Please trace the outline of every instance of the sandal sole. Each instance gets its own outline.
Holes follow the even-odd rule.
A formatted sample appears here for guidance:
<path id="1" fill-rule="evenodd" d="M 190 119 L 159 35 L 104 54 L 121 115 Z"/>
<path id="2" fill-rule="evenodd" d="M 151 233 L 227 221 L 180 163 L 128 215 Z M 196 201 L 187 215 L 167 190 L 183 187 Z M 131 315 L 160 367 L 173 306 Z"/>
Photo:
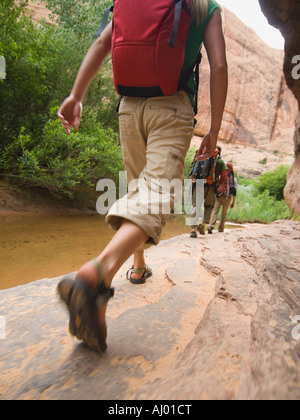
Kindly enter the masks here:
<path id="1" fill-rule="evenodd" d="M 75 282 L 66 276 L 59 284 L 57 288 L 58 294 L 63 303 L 65 303 L 68 309 L 70 317 L 69 324 L 69 330 L 71 335 L 74 336 L 92 349 L 98 352 L 105 352 L 107 348 L 106 340 L 107 332 L 106 324 L 102 328 L 99 324 L 99 310 L 102 305 L 98 305 L 91 290 L 84 283 L 78 279 Z"/>
<path id="2" fill-rule="evenodd" d="M 151 272 L 147 273 L 145 273 L 145 275 L 140 279 L 133 279 L 130 275 L 130 281 L 131 283 L 136 285 L 141 284 L 145 284 L 147 279 L 152 276 L 153 273 Z"/>

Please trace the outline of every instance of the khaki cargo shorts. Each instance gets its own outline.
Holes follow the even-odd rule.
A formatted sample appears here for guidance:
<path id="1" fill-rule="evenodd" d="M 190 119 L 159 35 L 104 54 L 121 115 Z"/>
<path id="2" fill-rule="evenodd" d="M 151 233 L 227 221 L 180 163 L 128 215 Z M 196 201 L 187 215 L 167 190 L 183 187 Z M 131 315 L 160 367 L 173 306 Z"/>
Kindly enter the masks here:
<path id="1" fill-rule="evenodd" d="M 120 136 L 125 169 L 127 172 L 128 194 L 116 202 L 109 211 L 106 220 L 115 230 L 119 229 L 124 219 L 132 222 L 141 228 L 149 237 L 149 243 L 158 244 L 164 226 L 174 206 L 174 194 L 170 185 L 172 180 L 182 180 L 186 155 L 189 149 L 194 130 L 194 113 L 188 96 L 185 92 L 181 91 L 170 97 L 140 98 L 123 97 L 120 104 L 119 115 Z M 169 184 L 169 189 L 163 187 Z"/>

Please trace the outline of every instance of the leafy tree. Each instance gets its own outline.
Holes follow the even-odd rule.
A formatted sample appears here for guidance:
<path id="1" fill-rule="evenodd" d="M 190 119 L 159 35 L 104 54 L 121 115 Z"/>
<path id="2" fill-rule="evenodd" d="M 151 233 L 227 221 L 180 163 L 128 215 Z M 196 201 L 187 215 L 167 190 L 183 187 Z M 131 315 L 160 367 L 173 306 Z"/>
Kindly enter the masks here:
<path id="1" fill-rule="evenodd" d="M 0 158 L 0 167 L 7 171 L 7 179 L 17 179 L 19 185 L 44 188 L 54 195 L 60 198 L 70 198 L 75 199 L 79 197 L 81 192 L 88 189 L 95 191 L 95 185 L 99 179 L 106 178 L 113 179 L 117 184 L 119 171 L 123 170 L 121 150 L 116 133 L 110 129 L 104 129 L 96 122 L 92 109 L 85 107 L 80 132 L 73 132 L 69 137 L 64 131 L 56 116 L 57 108 L 51 109 L 51 117 L 46 123 L 39 143 L 34 142 L 23 127 L 18 137 L 5 149 L 5 151 Z"/>
<path id="2" fill-rule="evenodd" d="M 22 126 L 35 137 L 39 137 L 48 118 L 49 105 L 53 99 L 60 100 L 64 98 L 71 87 L 69 79 L 75 77 L 76 71 L 74 67 L 78 68 L 80 60 L 75 53 L 75 49 L 71 47 L 75 37 L 70 33 L 67 37 L 64 31 L 58 28 L 41 23 L 38 27 L 25 13 L 27 0 L 15 3 L 10 0 L 1 0 L 0 7 L 0 23 L 1 29 L 0 50 L 6 61 L 6 79 L 0 82 L 0 121 L 1 131 L 0 150 L 16 138 Z"/>
<path id="3" fill-rule="evenodd" d="M 45 4 L 52 13 L 52 19 L 55 22 L 68 33 L 72 33 L 76 40 L 76 50 L 81 61 L 94 40 L 95 34 L 101 24 L 105 9 L 113 4 L 113 0 L 50 0 L 46 0 Z M 98 121 L 105 127 L 110 127 L 117 131 L 118 129 L 118 122 L 116 110 L 119 98 L 115 91 L 112 76 L 112 65 L 110 56 L 104 63 L 99 73 L 91 84 L 85 99 L 85 104 L 92 107 L 96 116 Z"/>
<path id="4" fill-rule="evenodd" d="M 83 118 L 79 133 L 74 133 L 69 137 L 65 134 L 53 109 L 57 110 L 58 105 L 69 94 L 79 67 L 99 25 L 106 5 L 103 1 L 89 0 L 76 2 L 67 0 L 49 0 L 48 5 L 53 13 L 57 13 L 55 24 L 51 25 L 42 20 L 37 26 L 25 12 L 28 0 L 21 0 L 17 2 L 10 0 L 0 0 L 0 53 L 6 60 L 6 80 L 0 80 L 0 177 L 5 177 L 27 187 L 42 187 L 61 197 L 75 197 L 84 189 L 94 189 L 94 183 L 102 177 L 117 179 L 119 171 L 122 167 L 121 150 L 116 133 L 118 126 L 116 108 L 118 97 L 114 91 L 110 58 L 108 58 L 99 75 L 94 81 L 86 97 Z"/>
<path id="5" fill-rule="evenodd" d="M 61 102 L 69 93 L 82 60 L 94 38 L 94 34 L 102 18 L 106 3 L 98 0 L 81 1 L 61 0 L 48 0 L 48 5 L 54 13 L 61 13 L 56 19 L 56 24 L 50 25 L 43 21 L 36 25 L 25 12 L 28 0 L 17 2 L 10 0 L 1 0 L 0 7 L 0 24 L 1 28 L 0 43 L 0 54 L 5 57 L 7 74 L 5 80 L 0 80 L 0 123 L 1 129 L 0 150 L 16 138 L 22 126 L 35 138 L 39 137 L 48 118 L 49 110 L 53 103 Z M 98 77 L 96 77 L 86 97 L 85 104 L 92 107 L 99 122 L 106 127 L 110 126 L 116 131 L 118 126 L 116 110 L 118 99 L 113 86 L 111 66 L 111 60 L 108 58 Z"/>
<path id="6" fill-rule="evenodd" d="M 91 43 L 97 30 L 100 25 L 105 9 L 113 4 L 113 0 L 76 0 L 78 1 L 70 0 L 45 0 L 45 4 L 52 13 L 51 18 L 62 27 L 63 27 L 74 32 L 79 40 L 87 45 L 87 44 Z"/>

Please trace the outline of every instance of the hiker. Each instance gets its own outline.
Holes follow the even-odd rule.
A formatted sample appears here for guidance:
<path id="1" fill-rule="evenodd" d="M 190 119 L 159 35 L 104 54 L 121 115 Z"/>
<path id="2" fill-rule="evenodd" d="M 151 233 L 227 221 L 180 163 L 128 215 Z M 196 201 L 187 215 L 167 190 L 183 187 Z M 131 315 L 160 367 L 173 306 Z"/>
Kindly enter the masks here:
<path id="1" fill-rule="evenodd" d="M 215 150 L 213 155 L 214 161 L 214 165 L 211 170 L 210 174 L 204 182 L 204 217 L 200 224 L 191 226 L 190 238 L 197 238 L 197 230 L 200 235 L 205 235 L 205 225 L 210 223 L 212 213 L 215 205 L 216 199 L 216 194 L 220 193 L 222 189 L 222 185 L 225 183 L 227 174 L 227 167 L 225 163 L 221 157 L 221 153 L 222 149 L 219 145 Z M 196 190 L 196 184 L 194 181 L 193 186 L 193 205 L 195 208 L 196 202 L 195 194 Z"/>
<path id="2" fill-rule="evenodd" d="M 237 179 L 234 173 L 233 165 L 230 161 L 227 165 L 228 169 L 227 173 L 226 182 L 220 187 L 219 192 L 217 196 L 214 208 L 211 216 L 210 223 L 208 227 L 208 233 L 212 234 L 216 224 L 220 208 L 222 207 L 222 213 L 220 223 L 218 230 L 220 233 L 224 232 L 225 224 L 228 211 L 230 207 L 233 208 L 235 207 L 238 185 Z"/>
<path id="3" fill-rule="evenodd" d="M 108 300 L 113 296 L 112 282 L 115 275 L 130 256 L 134 255 L 134 267 L 130 277 L 137 281 L 142 280 L 151 273 L 145 262 L 144 246 L 159 243 L 163 227 L 169 215 L 161 214 L 152 214 L 146 211 L 137 211 L 137 202 L 141 208 L 144 204 L 143 197 L 151 195 L 151 188 L 155 189 L 155 181 L 182 179 L 186 154 L 189 149 L 194 129 L 194 113 L 193 109 L 195 88 L 194 75 L 186 82 L 175 86 L 175 94 L 165 95 L 161 87 L 143 89 L 136 85 L 130 88 L 136 79 L 145 76 L 138 68 L 135 78 L 127 69 L 130 64 L 128 56 L 133 59 L 139 53 L 143 60 L 149 54 L 140 54 L 140 50 L 132 51 L 130 45 L 126 44 L 127 50 L 115 48 L 115 38 L 127 28 L 132 32 L 143 29 L 144 25 L 128 25 L 117 33 L 114 29 L 123 22 L 119 15 L 125 2 L 115 0 L 113 22 L 108 25 L 90 48 L 81 66 L 71 93 L 61 105 L 58 115 L 65 130 L 69 135 L 73 126 L 78 130 L 84 97 L 91 82 L 99 70 L 106 56 L 112 50 L 115 87 L 122 96 L 119 111 L 120 137 L 125 168 L 128 176 L 128 182 L 137 178 L 136 187 L 113 205 L 106 218 L 107 222 L 116 230 L 116 234 L 106 248 L 97 258 L 84 264 L 79 270 L 74 281 L 71 277 L 66 277 L 58 284 L 58 292 L 63 302 L 67 305 L 70 316 L 69 329 L 72 334 L 96 351 L 105 351 L 107 331 L 105 317 Z M 184 9 L 181 13 L 184 19 L 190 18 L 185 51 L 181 51 L 183 59 L 182 75 L 196 60 L 203 42 L 207 51 L 211 72 L 211 128 L 203 140 L 199 152 L 203 160 L 213 155 L 216 145 L 225 105 L 228 81 L 225 45 L 220 7 L 214 0 L 190 0 L 192 19 Z M 152 8 L 157 14 L 161 9 L 152 6 L 158 2 L 136 0 L 134 9 L 123 14 L 132 19 L 136 12 L 139 23 L 143 18 L 150 19 L 150 12 L 145 8 Z M 169 65 L 169 60 L 164 59 L 171 48 L 166 44 L 159 65 Z M 158 0 L 162 3 L 172 4 L 172 8 L 180 6 L 186 7 L 186 2 L 174 2 Z M 127 77 L 133 80 L 129 88 L 125 85 Z M 170 76 L 163 79 L 165 84 L 172 81 Z M 170 203 L 174 208 L 174 198 L 169 196 Z M 176 70 L 173 66 L 168 69 L 168 74 Z M 149 78 L 156 75 L 150 70 Z M 178 63 L 177 56 L 174 63 Z M 158 192 L 163 193 L 159 187 Z"/>

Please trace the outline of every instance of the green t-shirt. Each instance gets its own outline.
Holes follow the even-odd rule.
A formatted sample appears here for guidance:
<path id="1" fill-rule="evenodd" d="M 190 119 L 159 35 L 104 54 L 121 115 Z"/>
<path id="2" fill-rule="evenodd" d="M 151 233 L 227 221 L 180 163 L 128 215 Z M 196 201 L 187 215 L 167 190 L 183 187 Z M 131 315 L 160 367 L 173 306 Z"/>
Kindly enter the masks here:
<path id="1" fill-rule="evenodd" d="M 223 160 L 223 159 L 219 157 L 217 160 L 215 170 L 215 176 L 218 183 L 219 177 L 224 170 L 228 171 L 228 168 L 226 164 Z"/>
<path id="2" fill-rule="evenodd" d="M 196 61 L 199 52 L 202 46 L 204 38 L 204 35 L 207 24 L 211 17 L 215 9 L 220 9 L 220 7 L 215 0 L 208 0 L 208 13 L 207 17 L 202 24 L 201 23 L 198 27 L 194 19 L 191 24 L 187 41 L 186 46 L 185 61 L 181 73 L 180 79 L 182 79 L 186 73 Z M 195 83 L 195 78 L 193 73 L 187 84 L 187 86 L 190 90 L 195 93 L 196 88 Z M 193 107 L 194 105 L 194 99 L 193 95 L 189 95 Z"/>
<path id="3" fill-rule="evenodd" d="M 217 161 L 215 165 L 215 188 L 218 188 L 220 184 L 219 179 L 220 176 L 223 171 L 227 171 L 228 169 L 227 165 L 226 164 L 222 158 L 218 157 Z"/>

